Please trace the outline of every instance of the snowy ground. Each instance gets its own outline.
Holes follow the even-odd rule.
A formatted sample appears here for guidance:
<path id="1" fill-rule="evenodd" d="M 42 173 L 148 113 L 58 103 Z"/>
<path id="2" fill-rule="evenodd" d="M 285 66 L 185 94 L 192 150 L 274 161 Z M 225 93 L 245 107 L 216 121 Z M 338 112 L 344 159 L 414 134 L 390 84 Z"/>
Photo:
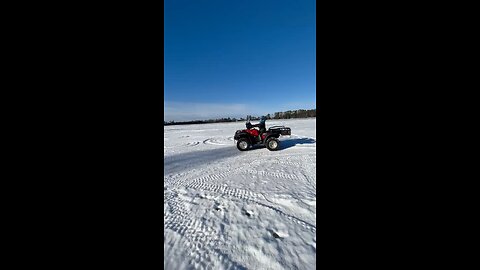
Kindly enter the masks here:
<path id="1" fill-rule="evenodd" d="M 270 151 L 264 147 L 240 153 L 234 144 L 233 137 L 236 130 L 245 128 L 245 122 L 193 125 L 165 126 L 164 131 L 164 267 L 169 270 L 184 269 L 315 269 L 316 243 L 316 141 L 316 119 L 296 119 L 294 120 L 266 120 L 267 127 L 275 125 L 284 125 L 292 128 L 292 137 L 281 137 L 281 150 Z"/>

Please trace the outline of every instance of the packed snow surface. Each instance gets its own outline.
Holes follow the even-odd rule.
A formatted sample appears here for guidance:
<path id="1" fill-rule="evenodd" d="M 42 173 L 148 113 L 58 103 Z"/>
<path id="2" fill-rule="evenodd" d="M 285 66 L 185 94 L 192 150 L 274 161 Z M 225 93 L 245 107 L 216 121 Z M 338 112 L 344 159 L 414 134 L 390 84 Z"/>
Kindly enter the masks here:
<path id="1" fill-rule="evenodd" d="M 235 147 L 233 136 L 236 130 L 245 128 L 245 122 L 164 126 L 164 268 L 169 270 L 186 269 L 315 269 L 316 243 L 316 123 L 314 119 L 266 120 L 267 128 L 276 125 L 284 125 L 291 128 L 293 135 L 280 137 L 280 151 L 270 151 L 263 146 L 242 152 Z"/>

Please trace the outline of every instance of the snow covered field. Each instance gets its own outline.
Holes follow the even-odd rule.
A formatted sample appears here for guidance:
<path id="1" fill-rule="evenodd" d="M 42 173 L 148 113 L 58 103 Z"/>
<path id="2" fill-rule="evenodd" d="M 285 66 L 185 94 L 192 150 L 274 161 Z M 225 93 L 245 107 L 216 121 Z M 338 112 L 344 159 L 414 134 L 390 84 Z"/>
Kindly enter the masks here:
<path id="1" fill-rule="evenodd" d="M 284 125 L 292 128 L 292 137 L 285 136 L 280 138 L 281 144 L 279 151 L 271 151 L 262 147 L 243 152 L 237 150 L 232 137 L 236 130 L 245 128 L 245 122 L 165 126 L 164 134 L 164 268 L 169 270 L 186 269 L 315 269 L 316 243 L 316 123 L 314 119 L 276 120 L 266 120 L 267 128 L 274 125 Z"/>

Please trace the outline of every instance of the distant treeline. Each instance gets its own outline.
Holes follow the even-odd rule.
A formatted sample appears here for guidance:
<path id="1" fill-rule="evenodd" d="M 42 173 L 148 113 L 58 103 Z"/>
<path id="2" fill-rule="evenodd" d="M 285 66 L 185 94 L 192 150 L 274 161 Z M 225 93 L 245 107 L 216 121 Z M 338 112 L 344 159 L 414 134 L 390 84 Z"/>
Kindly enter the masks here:
<path id="1" fill-rule="evenodd" d="M 200 120 L 189 121 L 179 122 L 172 121 L 168 122 L 164 121 L 164 125 L 178 125 L 197 124 L 215 123 L 226 122 L 232 122 L 241 121 L 241 119 L 231 118 L 222 118 L 218 119 Z"/>
<path id="2" fill-rule="evenodd" d="M 299 110 L 295 110 L 291 111 L 291 110 L 284 112 L 276 112 L 273 117 L 273 119 L 282 119 L 301 118 L 316 117 L 316 109 L 306 110 L 301 109 Z"/>
<path id="3" fill-rule="evenodd" d="M 301 109 L 299 110 L 291 110 L 284 112 L 276 112 L 272 115 L 268 114 L 266 116 L 267 119 L 286 119 L 301 118 L 316 117 L 316 109 L 306 110 Z M 246 119 L 255 120 L 260 120 L 260 116 L 252 116 L 248 115 L 247 118 L 224 118 L 204 120 L 185 121 L 181 122 L 169 121 L 170 122 L 164 121 L 164 125 L 178 125 L 197 124 L 218 123 L 225 122 L 229 122 L 246 121 Z"/>

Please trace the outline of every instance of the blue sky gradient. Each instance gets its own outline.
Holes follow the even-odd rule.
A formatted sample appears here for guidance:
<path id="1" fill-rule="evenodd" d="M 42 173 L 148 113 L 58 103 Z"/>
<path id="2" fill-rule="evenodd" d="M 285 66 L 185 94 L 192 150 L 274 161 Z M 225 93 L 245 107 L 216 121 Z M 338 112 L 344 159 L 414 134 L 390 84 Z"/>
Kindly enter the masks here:
<path id="1" fill-rule="evenodd" d="M 239 1 L 221 0 L 165 0 L 164 49 L 165 60 L 164 65 L 164 103 L 165 120 L 191 120 L 221 117 L 244 117 L 248 114 L 259 115 L 294 109 L 315 109 L 316 68 L 315 0 L 243 0 Z"/>

